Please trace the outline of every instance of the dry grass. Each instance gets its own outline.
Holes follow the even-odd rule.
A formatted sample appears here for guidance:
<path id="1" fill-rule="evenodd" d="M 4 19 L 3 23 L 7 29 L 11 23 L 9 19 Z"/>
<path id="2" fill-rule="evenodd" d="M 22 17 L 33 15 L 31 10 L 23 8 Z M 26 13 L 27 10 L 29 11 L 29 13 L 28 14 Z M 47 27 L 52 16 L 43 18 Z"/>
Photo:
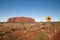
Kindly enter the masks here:
<path id="1" fill-rule="evenodd" d="M 41 23 L 4 23 L 3 22 L 2 23 L 0 22 L 0 40 L 56 40 L 57 39 L 58 31 L 60 29 L 60 22 L 56 22 L 54 23 L 54 22 L 51 22 L 51 23 L 43 23 L 42 21 Z M 60 31 L 59 31 L 60 32 Z M 45 36 L 44 36 L 45 35 Z M 58 37 L 59 38 L 59 37 Z M 55 38 L 56 38 L 56 39 Z M 59 39 L 58 40 L 59 40 Z"/>

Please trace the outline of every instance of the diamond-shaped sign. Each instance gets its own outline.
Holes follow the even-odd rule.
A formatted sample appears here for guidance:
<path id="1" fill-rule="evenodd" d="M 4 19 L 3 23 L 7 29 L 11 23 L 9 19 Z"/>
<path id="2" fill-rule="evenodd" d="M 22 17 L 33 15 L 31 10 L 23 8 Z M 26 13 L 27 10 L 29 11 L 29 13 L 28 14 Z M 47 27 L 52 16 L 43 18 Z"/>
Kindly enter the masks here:
<path id="1" fill-rule="evenodd" d="M 51 17 L 49 16 L 47 16 L 46 20 L 47 22 L 51 22 Z"/>

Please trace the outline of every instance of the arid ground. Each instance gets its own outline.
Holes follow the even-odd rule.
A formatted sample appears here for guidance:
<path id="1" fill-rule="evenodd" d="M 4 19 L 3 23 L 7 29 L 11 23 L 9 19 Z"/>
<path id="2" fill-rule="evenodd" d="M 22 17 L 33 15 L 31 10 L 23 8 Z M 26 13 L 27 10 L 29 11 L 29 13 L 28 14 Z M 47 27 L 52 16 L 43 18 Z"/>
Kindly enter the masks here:
<path id="1" fill-rule="evenodd" d="M 21 22 L 0 22 L 0 40 L 60 40 L 60 22 L 49 22 L 51 23 L 43 22 L 30 22 L 32 23 L 27 22 L 23 23 L 25 22 L 19 23 Z"/>

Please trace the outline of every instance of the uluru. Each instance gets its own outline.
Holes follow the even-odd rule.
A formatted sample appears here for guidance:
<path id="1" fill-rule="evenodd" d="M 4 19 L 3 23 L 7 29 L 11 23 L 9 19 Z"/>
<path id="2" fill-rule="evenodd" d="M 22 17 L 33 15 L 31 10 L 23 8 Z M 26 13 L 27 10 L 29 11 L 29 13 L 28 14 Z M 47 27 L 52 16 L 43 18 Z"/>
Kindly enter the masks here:
<path id="1" fill-rule="evenodd" d="M 34 22 L 36 21 L 32 18 L 28 17 L 11 17 L 13 18 L 9 18 L 7 22 Z"/>

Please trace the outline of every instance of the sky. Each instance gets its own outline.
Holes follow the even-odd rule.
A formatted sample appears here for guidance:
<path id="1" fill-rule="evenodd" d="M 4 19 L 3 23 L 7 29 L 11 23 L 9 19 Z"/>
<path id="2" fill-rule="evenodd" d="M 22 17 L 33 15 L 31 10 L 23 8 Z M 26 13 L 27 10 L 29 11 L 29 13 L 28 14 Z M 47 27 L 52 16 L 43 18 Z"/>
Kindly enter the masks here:
<path id="1" fill-rule="evenodd" d="M 54 21 L 60 21 L 60 0 L 0 0 L 0 22 L 6 22 L 9 18 L 14 17 L 22 17 L 20 16 L 24 17 L 22 16 L 26 17 L 30 17 L 33 18 L 38 22 L 44 21 L 43 22 L 47 20 L 45 20 L 47 16 L 50 16 L 53 22 Z"/>

